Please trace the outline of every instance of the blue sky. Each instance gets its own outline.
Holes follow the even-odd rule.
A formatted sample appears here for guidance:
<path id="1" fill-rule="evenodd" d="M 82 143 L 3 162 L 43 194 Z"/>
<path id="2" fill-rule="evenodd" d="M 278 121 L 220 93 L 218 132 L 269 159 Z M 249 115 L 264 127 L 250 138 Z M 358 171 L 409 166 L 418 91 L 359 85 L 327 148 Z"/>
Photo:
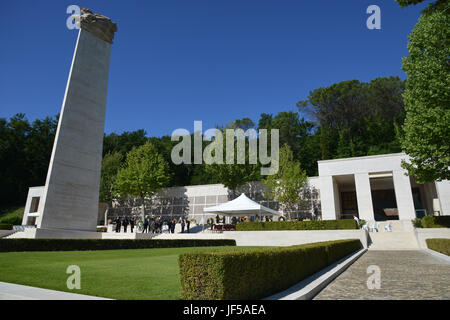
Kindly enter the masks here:
<path id="1" fill-rule="evenodd" d="M 106 133 L 145 129 L 149 136 L 170 135 L 176 128 L 185 128 L 192 132 L 194 120 L 203 120 L 203 130 L 239 118 L 248 117 L 257 122 L 261 113 L 277 113 L 281 111 L 296 111 L 295 103 L 307 97 L 310 90 L 340 81 L 354 79 L 365 81 L 382 76 L 399 75 L 403 80 L 406 76 L 401 69 L 401 58 L 407 54 L 407 36 L 416 22 L 424 5 L 403 9 L 393 0 L 374 1 L 356 0 L 335 1 L 331 0 L 297 1 L 277 0 L 203 0 L 113 1 L 109 0 L 73 1 L 4 1 L 0 3 L 1 16 L 0 25 L 0 117 L 10 117 L 16 113 L 24 112 L 29 120 L 56 114 L 60 111 L 78 31 L 66 28 L 67 7 L 73 3 L 111 17 L 118 27 L 111 53 L 110 74 L 105 129 Z M 381 30 L 366 29 L 366 8 L 373 3 L 381 8 Z"/>

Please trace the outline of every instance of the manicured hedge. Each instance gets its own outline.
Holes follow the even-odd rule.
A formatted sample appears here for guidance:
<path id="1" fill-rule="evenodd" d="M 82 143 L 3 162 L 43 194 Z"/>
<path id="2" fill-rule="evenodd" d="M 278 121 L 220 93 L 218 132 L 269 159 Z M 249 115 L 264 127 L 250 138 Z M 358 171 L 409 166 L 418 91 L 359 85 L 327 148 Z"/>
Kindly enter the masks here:
<path id="1" fill-rule="evenodd" d="M 12 224 L 0 223 L 0 230 L 11 230 L 13 229 L 13 225 Z"/>
<path id="2" fill-rule="evenodd" d="M 238 223 L 236 227 L 236 231 L 258 231 L 281 230 L 328 230 L 351 229 L 358 229 L 357 225 L 356 220 L 352 219 L 344 219 L 342 220 L 333 220 L 311 221 L 280 221 L 258 222 L 248 222 Z"/>
<path id="3" fill-rule="evenodd" d="M 309 276 L 317 272 L 336 261 L 361 248 L 361 243 L 358 239 L 332 241 L 286 247 L 246 250 L 193 253 L 180 254 L 179 261 L 182 299 L 206 300 L 261 299 L 286 289 Z"/>
<path id="4" fill-rule="evenodd" d="M 163 248 L 217 246 L 236 246 L 235 240 L 221 239 L 133 239 L 81 239 L 0 239 L 0 252 L 29 251 L 61 251 L 94 250 L 136 249 L 153 248 Z"/>
<path id="5" fill-rule="evenodd" d="M 422 218 L 422 224 L 423 228 L 450 228 L 450 216 L 426 216 Z"/>
<path id="6" fill-rule="evenodd" d="M 426 239 L 426 242 L 429 249 L 439 252 L 446 255 L 450 256 L 450 239 L 442 239 L 438 238 L 440 239 Z"/>

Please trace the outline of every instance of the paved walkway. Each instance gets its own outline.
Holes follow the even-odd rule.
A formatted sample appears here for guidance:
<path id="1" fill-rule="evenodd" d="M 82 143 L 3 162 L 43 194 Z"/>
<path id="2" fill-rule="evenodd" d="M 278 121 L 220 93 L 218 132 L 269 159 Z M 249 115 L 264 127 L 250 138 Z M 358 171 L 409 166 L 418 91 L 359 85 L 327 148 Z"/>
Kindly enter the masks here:
<path id="1" fill-rule="evenodd" d="M 400 251 L 383 251 L 369 250 L 344 272 L 334 280 L 313 299 L 320 300 L 396 300 L 400 299 L 405 300 L 450 299 L 450 264 L 431 255 L 422 250 Z M 367 268 L 372 265 L 379 266 L 381 273 L 381 284 L 380 289 L 368 289 L 367 284 L 367 280 L 374 272 L 367 273 Z"/>
<path id="2" fill-rule="evenodd" d="M 13 284 L 12 283 L 0 282 L 0 300 L 108 300 L 108 299 L 99 297 L 77 294 L 59 291 L 45 289 L 21 285 Z"/>

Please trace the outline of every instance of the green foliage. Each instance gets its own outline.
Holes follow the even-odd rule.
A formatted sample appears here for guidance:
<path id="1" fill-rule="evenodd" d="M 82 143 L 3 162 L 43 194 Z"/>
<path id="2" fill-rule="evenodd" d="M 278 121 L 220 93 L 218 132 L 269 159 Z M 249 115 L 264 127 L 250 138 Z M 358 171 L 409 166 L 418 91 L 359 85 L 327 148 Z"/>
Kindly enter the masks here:
<path id="1" fill-rule="evenodd" d="M 0 223 L 0 230 L 12 230 L 13 228 L 13 224 Z"/>
<path id="2" fill-rule="evenodd" d="M 358 228 L 361 229 L 362 227 L 363 226 L 367 223 L 366 220 L 362 219 L 359 219 L 359 224 Z"/>
<path id="3" fill-rule="evenodd" d="M 354 229 L 358 229 L 357 225 L 356 220 L 352 219 L 344 219 L 342 220 L 333 220 L 311 221 L 280 221 L 258 222 L 248 222 L 238 223 L 236 227 L 236 231 L 259 231 L 282 230 L 333 230 Z"/>
<path id="4" fill-rule="evenodd" d="M 15 225 L 20 225 L 22 222 L 24 210 L 24 206 L 17 206 L 9 207 L 9 206 L 4 208 L 0 208 L 0 223 L 3 223 Z"/>
<path id="5" fill-rule="evenodd" d="M 154 248 L 168 248 L 187 247 L 230 246 L 236 246 L 235 240 L 221 239 L 220 240 L 214 239 L 149 239 L 118 240 L 104 239 L 0 239 L 0 252 L 38 251 L 72 251 L 95 250 L 137 249 Z"/>
<path id="6" fill-rule="evenodd" d="M 441 239 L 435 238 L 437 239 L 426 239 L 426 242 L 429 249 L 433 250 L 446 255 L 449 256 L 450 256 L 450 239 Z"/>
<path id="7" fill-rule="evenodd" d="M 279 169 L 277 173 L 272 175 L 269 175 L 263 182 L 267 190 L 266 195 L 267 197 L 285 205 L 288 211 L 295 205 L 300 203 L 302 201 L 300 191 L 307 179 L 306 172 L 301 168 L 301 164 L 297 161 L 295 161 L 292 151 L 287 143 L 280 149 L 279 156 Z"/>
<path id="8" fill-rule="evenodd" d="M 417 228 L 423 228 L 422 221 L 422 219 L 418 218 L 413 219 L 411 220 L 414 227 Z"/>
<path id="9" fill-rule="evenodd" d="M 397 152 L 401 151 L 398 137 L 403 135 L 402 127 L 404 118 L 403 100 L 401 96 L 405 84 L 397 77 L 375 78 L 367 83 L 356 80 L 339 82 L 328 87 L 311 90 L 308 100 L 298 102 L 299 112 L 281 112 L 274 114 L 261 114 L 257 123 L 257 129 L 279 129 L 281 146 L 287 143 L 292 151 L 294 160 L 300 162 L 307 175 L 314 176 L 318 174 L 317 160 Z M 57 117 L 28 122 L 23 114 L 18 114 L 9 119 L 0 118 L 0 205 L 24 204 L 29 186 L 44 185 L 50 159 L 57 123 Z M 102 201 L 108 202 L 113 196 L 114 175 L 120 154 L 124 163 L 127 155 L 133 148 L 138 148 L 149 142 L 157 148 L 159 155 L 168 163 L 168 170 L 171 174 L 166 186 L 179 186 L 218 183 L 223 183 L 233 190 L 246 182 L 260 180 L 260 165 L 232 165 L 208 166 L 204 164 L 174 164 L 171 160 L 171 149 L 179 142 L 171 141 L 171 136 L 155 137 L 148 137 L 144 129 L 119 134 L 113 133 L 104 136 L 103 149 L 104 158 L 100 195 Z M 255 124 L 249 117 L 231 121 L 224 127 L 245 129 L 254 128 Z M 202 145 L 204 149 L 210 142 L 204 141 Z M 194 143 L 191 143 L 191 154 L 193 154 Z M 442 143 L 444 149 L 448 144 Z"/>
<path id="10" fill-rule="evenodd" d="M 450 228 L 450 216 L 424 216 L 421 221 L 423 228 Z"/>
<path id="11" fill-rule="evenodd" d="M 249 139 L 245 138 L 245 156 L 244 163 L 241 164 L 237 163 L 238 155 L 238 143 L 237 139 L 233 137 L 233 146 L 234 162 L 231 164 L 226 163 L 227 145 L 228 140 L 224 130 L 229 129 L 235 129 L 231 127 L 224 127 L 226 128 L 218 129 L 223 136 L 223 144 L 218 146 L 218 150 L 222 151 L 223 159 L 219 162 L 213 161 L 214 157 L 218 157 L 217 156 L 214 150 L 211 154 L 207 154 L 205 161 L 212 162 L 205 165 L 206 173 L 215 178 L 220 183 L 234 192 L 235 192 L 237 188 L 248 182 L 260 180 L 260 166 L 259 162 L 256 164 L 250 164 L 249 157 Z M 211 143 L 215 143 L 214 139 Z"/>
<path id="12" fill-rule="evenodd" d="M 26 119 L 24 114 L 17 114 L 8 120 L 0 117 L 0 205 L 20 204 L 24 204 L 30 186 L 44 185 L 45 181 L 57 125 L 57 117 L 50 118 L 48 117 L 42 120 L 37 119 L 31 123 Z"/>
<path id="13" fill-rule="evenodd" d="M 361 248 L 360 240 L 341 240 L 278 248 L 220 252 L 186 253 L 179 256 L 179 261 L 182 299 L 205 300 L 238 300 L 261 299 L 286 289 L 298 282 L 315 273 L 332 263 Z"/>
<path id="14" fill-rule="evenodd" d="M 404 111 L 402 96 L 405 84 L 397 77 L 384 77 L 375 79 L 367 83 L 356 80 L 344 81 L 325 87 L 316 89 L 310 92 L 308 99 L 297 103 L 300 112 L 309 114 L 317 120 L 317 129 L 314 135 L 318 136 L 314 145 L 316 150 L 320 150 L 322 154 L 313 156 L 317 160 L 370 155 L 386 153 L 401 152 L 397 129 L 403 123 Z"/>
<path id="15" fill-rule="evenodd" d="M 450 14 L 443 12 L 435 11 L 421 17 L 409 36 L 408 48 L 410 55 L 403 59 L 403 69 L 408 75 L 404 97 L 406 112 L 406 119 L 403 127 L 404 133 L 402 144 L 403 149 L 411 158 L 409 162 L 404 162 L 403 166 L 421 183 L 444 179 L 450 179 L 450 97 L 450 83 L 449 79 L 450 67 L 449 59 L 450 53 Z"/>
<path id="16" fill-rule="evenodd" d="M 442 11 L 444 11 L 448 9 L 448 0 L 438 0 L 433 2 L 429 3 L 428 7 L 423 10 L 422 12 L 423 14 L 427 14 L 432 13 L 437 10 Z M 426 0 L 396 0 L 400 5 L 400 6 L 404 8 L 410 5 L 416 5 L 421 3 L 425 1 Z"/>
<path id="17" fill-rule="evenodd" d="M 126 154 L 136 147 L 139 147 L 145 144 L 149 140 L 146 136 L 146 131 L 142 129 L 130 132 L 126 131 L 120 134 L 113 133 L 104 136 L 103 147 L 103 156 L 107 155 L 108 153 L 112 154 L 117 152 L 121 154 L 125 158 Z"/>
<path id="18" fill-rule="evenodd" d="M 100 186 L 100 202 L 110 203 L 114 198 L 114 186 L 117 174 L 122 165 L 122 156 L 119 152 L 110 153 L 106 154 L 102 161 L 101 177 Z"/>
<path id="19" fill-rule="evenodd" d="M 169 165 L 159 153 L 155 146 L 149 142 L 140 147 L 132 149 L 127 155 L 125 163 L 125 166 L 118 171 L 114 189 L 123 197 L 129 196 L 143 198 L 151 196 L 161 188 L 168 186 L 171 178 L 171 173 L 169 170 Z"/>

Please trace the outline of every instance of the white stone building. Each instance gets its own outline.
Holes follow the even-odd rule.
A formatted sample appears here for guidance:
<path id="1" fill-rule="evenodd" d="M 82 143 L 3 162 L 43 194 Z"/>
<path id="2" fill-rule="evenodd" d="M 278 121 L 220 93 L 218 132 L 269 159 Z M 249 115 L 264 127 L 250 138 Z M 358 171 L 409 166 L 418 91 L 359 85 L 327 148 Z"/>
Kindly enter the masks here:
<path id="1" fill-rule="evenodd" d="M 405 175 L 406 171 L 401 166 L 401 161 L 408 158 L 404 153 L 391 154 L 318 161 L 319 177 L 309 177 L 302 193 L 305 200 L 292 215 L 296 217 L 327 220 L 342 219 L 351 219 L 356 216 L 367 221 L 377 221 L 394 219 L 406 221 L 426 215 L 450 215 L 450 181 L 445 181 L 417 184 L 414 178 Z M 260 181 L 243 186 L 235 196 L 221 184 L 175 187 L 165 189 L 148 202 L 146 213 L 154 216 L 173 217 L 188 216 L 195 219 L 199 222 L 210 217 L 203 213 L 204 208 L 226 202 L 243 191 L 250 198 L 269 208 L 283 212 L 283 208 L 277 202 L 269 200 L 264 196 L 263 187 Z M 44 187 L 32 187 L 29 192 L 22 224 L 39 226 L 40 207 L 39 202 Z M 110 212 L 109 216 L 140 214 L 140 205 L 134 207 L 117 205 Z M 104 208 L 99 210 L 98 223 L 104 224 Z"/>

